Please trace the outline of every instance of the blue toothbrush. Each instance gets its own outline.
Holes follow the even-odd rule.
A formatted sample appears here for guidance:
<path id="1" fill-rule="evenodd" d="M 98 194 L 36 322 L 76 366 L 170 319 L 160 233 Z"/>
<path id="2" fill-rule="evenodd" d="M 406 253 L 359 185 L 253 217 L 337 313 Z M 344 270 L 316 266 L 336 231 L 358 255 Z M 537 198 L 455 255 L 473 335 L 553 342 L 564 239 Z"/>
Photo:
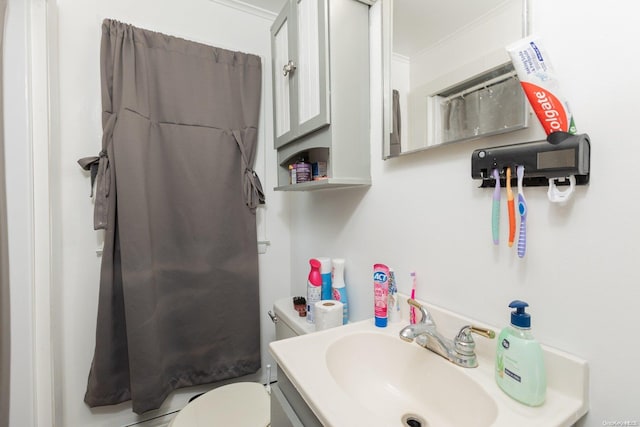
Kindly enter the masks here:
<path id="1" fill-rule="evenodd" d="M 492 210 L 492 231 L 493 243 L 497 246 L 499 243 L 499 233 L 500 211 L 500 201 L 501 197 L 500 192 L 500 182 L 499 173 L 497 169 L 493 169 L 493 177 L 496 181 L 493 195 Z"/>
<path id="2" fill-rule="evenodd" d="M 525 256 L 526 248 L 526 225 L 527 209 L 526 200 L 523 193 L 523 188 L 524 166 L 517 166 L 517 179 L 518 201 L 518 211 L 520 215 L 520 225 L 519 232 L 517 249 L 518 255 L 521 259 Z"/>

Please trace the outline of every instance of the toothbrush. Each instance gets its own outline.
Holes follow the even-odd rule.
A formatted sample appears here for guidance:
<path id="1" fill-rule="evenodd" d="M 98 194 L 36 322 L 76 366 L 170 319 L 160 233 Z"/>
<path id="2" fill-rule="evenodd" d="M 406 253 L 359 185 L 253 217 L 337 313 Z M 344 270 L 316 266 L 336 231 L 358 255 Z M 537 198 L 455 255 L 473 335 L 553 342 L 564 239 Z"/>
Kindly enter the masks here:
<path id="1" fill-rule="evenodd" d="M 412 279 L 411 299 L 415 299 L 416 285 L 416 273 L 411 271 L 410 275 Z M 410 310 L 410 324 L 415 324 L 416 322 L 416 314 L 415 307 L 411 305 Z"/>
<path id="2" fill-rule="evenodd" d="M 517 249 L 518 255 L 521 259 L 525 256 L 526 248 L 526 227 L 527 207 L 525 198 L 523 192 L 523 188 L 524 166 L 519 165 L 517 168 L 518 201 L 518 211 L 520 215 L 520 226 Z"/>
<path id="3" fill-rule="evenodd" d="M 508 246 L 511 247 L 513 246 L 515 235 L 515 216 L 514 195 L 511 186 L 511 167 L 508 167 L 506 171 L 506 182 L 507 202 L 509 221 L 509 233 Z"/>
<path id="4" fill-rule="evenodd" d="M 492 235 L 494 245 L 499 245 L 499 233 L 500 211 L 500 201 L 501 197 L 500 192 L 500 182 L 499 173 L 497 169 L 493 169 L 493 177 L 495 180 L 495 186 L 493 195 L 492 210 Z"/>

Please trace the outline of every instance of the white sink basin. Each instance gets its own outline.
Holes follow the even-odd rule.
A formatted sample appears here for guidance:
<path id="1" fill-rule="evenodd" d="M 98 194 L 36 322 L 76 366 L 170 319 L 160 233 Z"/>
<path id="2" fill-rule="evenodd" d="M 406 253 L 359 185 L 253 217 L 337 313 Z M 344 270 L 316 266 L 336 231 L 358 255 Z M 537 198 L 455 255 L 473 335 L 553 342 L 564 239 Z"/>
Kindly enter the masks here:
<path id="1" fill-rule="evenodd" d="M 328 346 L 326 353 L 327 368 L 334 380 L 348 396 L 372 412 L 386 417 L 394 414 L 399 426 L 403 419 L 413 418 L 421 421 L 423 427 L 445 425 L 461 426 L 465 425 L 481 427 L 491 425 L 497 417 L 497 404 L 478 384 L 449 361 L 414 344 L 403 341 L 396 337 L 374 332 L 349 333 L 337 339 Z M 344 363 L 352 359 L 357 363 Z"/>
<path id="2" fill-rule="evenodd" d="M 523 405 L 506 395 L 496 384 L 494 378 L 495 340 L 476 337 L 476 351 L 479 363 L 478 368 L 462 368 L 416 344 L 402 341 L 397 334 L 406 322 L 391 324 L 386 328 L 377 328 L 371 319 L 336 328 L 270 343 L 270 350 L 279 366 L 280 374 L 284 373 L 321 423 L 328 427 L 356 426 L 388 427 L 420 425 L 424 427 L 492 426 L 497 427 L 538 427 L 571 426 L 588 411 L 588 367 L 585 361 L 563 352 L 543 346 L 547 376 L 547 398 L 542 406 L 534 408 Z M 453 337 L 460 327 L 467 324 L 485 325 L 430 304 L 424 304 L 429 309 L 442 335 Z M 408 418 L 418 420 L 421 424 L 407 422 Z"/>

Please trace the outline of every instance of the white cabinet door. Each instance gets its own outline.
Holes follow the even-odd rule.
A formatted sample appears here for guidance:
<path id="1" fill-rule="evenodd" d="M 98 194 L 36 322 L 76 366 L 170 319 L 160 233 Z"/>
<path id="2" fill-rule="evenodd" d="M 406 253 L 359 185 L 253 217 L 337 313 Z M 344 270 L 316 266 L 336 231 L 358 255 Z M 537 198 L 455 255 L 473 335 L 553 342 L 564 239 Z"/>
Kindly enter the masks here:
<path id="1" fill-rule="evenodd" d="M 327 0 L 290 0 L 274 23 L 271 30 L 272 38 L 275 147 L 280 147 L 330 123 L 328 40 L 327 10 L 328 6 Z"/>
<path id="2" fill-rule="evenodd" d="M 330 123 L 329 102 L 329 82 L 328 61 L 327 4 L 326 0 L 296 0 L 297 34 L 297 54 L 299 66 L 297 72 L 298 135 L 301 136 Z"/>
<path id="3" fill-rule="evenodd" d="M 276 20 L 273 25 L 271 30 L 272 34 L 273 88 L 274 118 L 274 128 L 275 144 L 277 148 L 291 139 L 293 135 L 291 125 L 291 95 L 293 83 L 293 71 L 285 69 L 293 67 L 293 59 L 290 53 L 294 50 L 290 45 L 289 27 L 291 24 L 289 21 L 289 14 L 282 13 Z"/>

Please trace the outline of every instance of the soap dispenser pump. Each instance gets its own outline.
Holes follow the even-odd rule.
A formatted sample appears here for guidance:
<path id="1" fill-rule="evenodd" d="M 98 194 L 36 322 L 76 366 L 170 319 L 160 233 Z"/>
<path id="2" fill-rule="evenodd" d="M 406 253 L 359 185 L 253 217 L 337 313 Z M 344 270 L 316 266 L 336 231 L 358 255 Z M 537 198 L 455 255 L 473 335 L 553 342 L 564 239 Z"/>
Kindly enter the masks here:
<path id="1" fill-rule="evenodd" d="M 497 384 L 507 394 L 519 402 L 531 406 L 538 406 L 543 404 L 546 396 L 546 375 L 542 350 L 540 345 L 535 339 L 531 331 L 531 317 L 525 310 L 528 305 L 525 301 L 515 300 L 509 304 L 509 308 L 516 308 L 511 313 L 511 324 L 503 329 L 498 338 L 496 357 L 496 371 L 495 376 Z"/>

